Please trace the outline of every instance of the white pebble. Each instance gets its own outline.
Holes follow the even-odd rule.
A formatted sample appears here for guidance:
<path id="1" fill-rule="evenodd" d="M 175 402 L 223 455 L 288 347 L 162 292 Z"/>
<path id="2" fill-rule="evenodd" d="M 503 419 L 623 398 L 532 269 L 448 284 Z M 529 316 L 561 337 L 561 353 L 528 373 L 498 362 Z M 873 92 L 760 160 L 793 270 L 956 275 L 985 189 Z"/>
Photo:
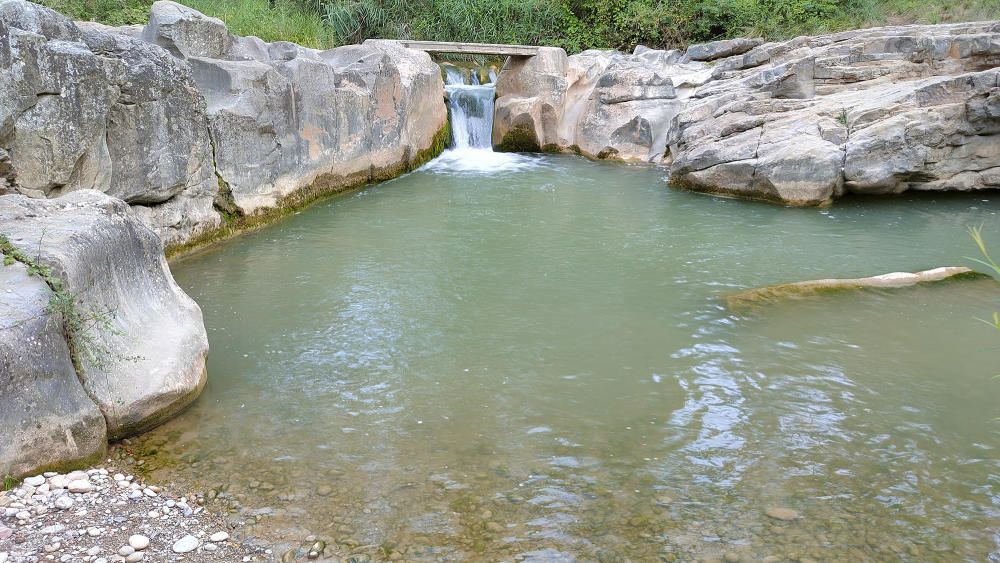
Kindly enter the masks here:
<path id="1" fill-rule="evenodd" d="M 45 477 L 41 475 L 29 477 L 24 480 L 24 484 L 29 485 L 33 487 L 37 487 L 45 483 Z"/>
<path id="2" fill-rule="evenodd" d="M 218 543 L 219 542 L 223 542 L 229 539 L 229 533 L 222 531 L 215 533 L 210 536 L 210 541 Z"/>
<path id="3" fill-rule="evenodd" d="M 57 498 L 54 503 L 55 507 L 59 509 L 64 510 L 71 508 L 73 505 L 73 500 L 68 496 L 64 495 Z"/>
<path id="4" fill-rule="evenodd" d="M 187 553 L 196 549 L 199 543 L 197 538 L 189 534 L 174 543 L 171 549 L 176 553 Z"/>
<path id="5" fill-rule="evenodd" d="M 89 480 L 81 479 L 69 481 L 68 487 L 69 491 L 73 493 L 87 493 L 93 491 L 93 486 Z"/>
<path id="6" fill-rule="evenodd" d="M 150 542 L 149 538 L 143 535 L 137 535 L 129 536 L 128 542 L 131 547 L 138 551 L 144 550 L 149 546 Z"/>

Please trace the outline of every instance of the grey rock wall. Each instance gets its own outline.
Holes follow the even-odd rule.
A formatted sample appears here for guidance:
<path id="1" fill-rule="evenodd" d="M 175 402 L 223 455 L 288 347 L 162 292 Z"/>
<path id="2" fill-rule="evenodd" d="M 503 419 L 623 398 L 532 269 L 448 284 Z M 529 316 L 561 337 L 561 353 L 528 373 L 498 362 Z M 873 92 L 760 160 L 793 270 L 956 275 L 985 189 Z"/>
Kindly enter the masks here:
<path id="1" fill-rule="evenodd" d="M 0 0 L 0 82 L 9 86 L 0 90 L 0 190 L 49 199 L 82 189 L 94 189 L 122 199 L 169 245 L 185 243 L 220 226 L 223 213 L 251 214 L 283 204 L 286 199 L 330 191 L 396 175 L 415 165 L 433 146 L 447 119 L 439 70 L 428 55 L 383 41 L 319 52 L 286 42 L 272 43 L 231 35 L 222 22 L 176 3 L 161 1 L 152 5 L 150 21 L 145 27 L 111 28 L 97 24 L 77 24 L 51 10 L 23 0 Z"/>
<path id="2" fill-rule="evenodd" d="M 670 167 L 672 185 L 696 190 L 796 205 L 822 205 L 846 193 L 886 194 L 912 190 L 968 190 L 1000 188 L 1000 133 L 997 114 L 1000 97 L 1000 21 L 959 24 L 876 28 L 773 43 L 742 39 L 691 46 L 685 53 L 637 48 L 634 54 L 591 51 L 572 56 L 561 67 L 524 60 L 506 65 L 499 79 L 494 141 L 503 146 L 506 133 L 517 128 L 520 144 L 602 158 L 651 162 Z M 559 54 L 543 53 L 536 59 L 557 60 Z M 552 91 L 539 90 L 535 84 L 548 84 Z"/>

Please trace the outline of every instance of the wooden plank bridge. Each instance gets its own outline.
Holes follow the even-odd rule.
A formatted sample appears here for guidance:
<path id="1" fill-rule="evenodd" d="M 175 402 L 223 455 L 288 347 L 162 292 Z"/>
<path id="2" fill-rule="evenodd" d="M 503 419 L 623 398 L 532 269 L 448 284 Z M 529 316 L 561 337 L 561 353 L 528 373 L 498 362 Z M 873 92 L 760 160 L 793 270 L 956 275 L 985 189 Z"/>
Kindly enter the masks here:
<path id="1" fill-rule="evenodd" d="M 536 46 L 518 45 L 469 43 L 455 42 L 422 41 L 397 40 L 403 47 L 433 53 L 477 54 L 482 55 L 515 56 L 536 56 L 540 48 Z"/>

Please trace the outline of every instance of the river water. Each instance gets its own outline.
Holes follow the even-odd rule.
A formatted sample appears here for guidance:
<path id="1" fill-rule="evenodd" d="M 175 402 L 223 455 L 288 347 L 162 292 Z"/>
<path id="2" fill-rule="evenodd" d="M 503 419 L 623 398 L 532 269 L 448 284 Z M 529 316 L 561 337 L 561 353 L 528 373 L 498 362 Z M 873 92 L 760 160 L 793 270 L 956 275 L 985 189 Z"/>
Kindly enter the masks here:
<path id="1" fill-rule="evenodd" d="M 208 386 L 191 410 L 133 443 L 157 479 L 223 492 L 211 504 L 250 524 L 250 532 L 296 547 L 313 534 L 354 559 L 585 561 L 759 560 L 770 555 L 786 560 L 1000 561 L 1000 379 L 1000 332 L 976 320 L 1000 308 L 1000 288 L 991 281 L 957 282 L 901 290 L 848 292 L 730 311 L 723 297 L 738 290 L 763 284 L 963 264 L 976 250 L 965 229 L 979 223 L 1000 251 L 1000 196 L 993 194 L 843 200 L 831 209 L 792 209 L 668 190 L 661 169 L 564 158 L 483 153 L 452 152 L 411 174 L 312 206 L 277 224 L 171 265 L 178 282 L 203 308 L 211 344 Z M 794 520 L 773 519 L 775 508 L 797 511 Z"/>

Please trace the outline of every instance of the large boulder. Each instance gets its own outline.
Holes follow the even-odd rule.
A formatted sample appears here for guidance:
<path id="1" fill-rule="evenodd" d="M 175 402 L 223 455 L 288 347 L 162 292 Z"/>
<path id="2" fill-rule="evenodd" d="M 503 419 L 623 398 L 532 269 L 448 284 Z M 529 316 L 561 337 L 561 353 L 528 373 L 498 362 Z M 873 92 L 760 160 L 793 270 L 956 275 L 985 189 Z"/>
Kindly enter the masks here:
<path id="1" fill-rule="evenodd" d="M 92 190 L 79 190 L 56 199 L 32 199 L 19 195 L 0 196 L 0 233 L 40 265 L 50 269 L 61 290 L 54 310 L 64 319 L 80 381 L 107 421 L 108 438 L 119 439 L 155 426 L 182 409 L 198 396 L 206 380 L 205 365 L 208 343 L 200 309 L 173 281 L 164 258 L 161 239 L 135 216 L 123 201 Z"/>
<path id="2" fill-rule="evenodd" d="M 568 60 L 565 52 L 560 48 L 542 47 L 537 55 L 532 57 L 509 57 L 499 75 L 496 84 L 496 96 L 493 135 L 493 143 L 499 150 L 552 150 L 560 146 L 558 132 L 565 108 L 565 98 L 567 87 Z"/>
<path id="3" fill-rule="evenodd" d="M 1000 99 L 1000 23 L 982 23 L 882 28 L 761 45 L 741 55 L 719 60 L 713 71 L 713 79 L 697 89 L 669 127 L 672 184 L 703 191 L 798 205 L 822 205 L 845 193 L 881 194 L 915 190 L 967 190 L 999 187 L 1000 147 L 996 100 Z"/>
<path id="4" fill-rule="evenodd" d="M 0 248 L 0 424 L 4 438 L 0 443 L 0 476 L 19 476 L 39 471 L 95 462 L 104 454 L 107 438 L 105 420 L 100 411 L 83 389 L 75 371 L 63 332 L 63 318 L 49 310 L 53 294 L 42 278 L 29 274 L 25 265 L 15 261 Z"/>
<path id="5" fill-rule="evenodd" d="M 509 60 L 497 80 L 497 97 L 493 136 L 494 143 L 500 150 L 540 150 L 577 153 L 593 158 L 610 158 L 627 161 L 660 162 L 665 152 L 668 126 L 694 85 L 700 85 L 710 77 L 710 70 L 703 64 L 689 64 L 679 51 L 656 51 L 641 47 L 632 56 L 612 51 L 592 50 L 568 57 L 561 49 L 543 48 L 536 57 Z"/>
<path id="6" fill-rule="evenodd" d="M 8 86 L 0 90 L 0 173 L 9 187 L 32 197 L 55 197 L 80 189 L 94 189 L 117 196 L 137 207 L 145 221 L 169 244 L 182 242 L 218 225 L 221 216 L 212 208 L 217 186 L 212 164 L 204 102 L 192 79 L 189 67 L 162 49 L 109 28 L 90 26 L 84 32 L 63 15 L 23 0 L 0 0 L 0 81 Z"/>

